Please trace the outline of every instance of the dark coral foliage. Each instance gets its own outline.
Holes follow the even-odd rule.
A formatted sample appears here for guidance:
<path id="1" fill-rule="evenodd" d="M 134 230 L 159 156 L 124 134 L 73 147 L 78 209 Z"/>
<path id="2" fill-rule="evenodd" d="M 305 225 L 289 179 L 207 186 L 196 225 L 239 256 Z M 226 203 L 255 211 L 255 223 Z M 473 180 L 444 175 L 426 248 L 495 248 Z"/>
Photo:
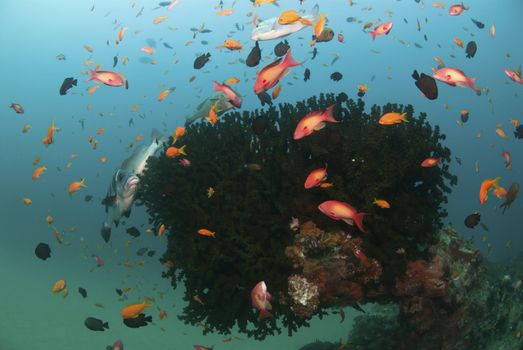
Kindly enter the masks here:
<path id="1" fill-rule="evenodd" d="M 293 233 L 288 226 L 292 216 L 304 221 L 313 220 L 322 230 L 342 229 L 353 235 L 363 235 L 357 229 L 341 221 L 333 221 L 316 208 L 321 202 L 330 199 L 346 201 L 359 210 L 370 213 L 364 219 L 364 248 L 367 256 L 380 260 L 387 288 L 393 289 L 395 278 L 404 271 L 404 257 L 395 252 L 403 247 L 411 259 L 423 253 L 423 248 L 431 244 L 435 233 L 446 213 L 441 207 L 456 178 L 449 173 L 450 151 L 439 143 L 446 137 L 429 125 L 424 114 L 414 117 L 412 106 L 388 104 L 384 107 L 372 106 L 370 114 L 364 111 L 364 101 L 352 101 L 343 93 L 337 96 L 330 94 L 310 98 L 295 105 L 282 104 L 261 110 L 228 113 L 217 124 L 199 123 L 190 126 L 178 146 L 185 144 L 191 166 L 185 167 L 164 155 L 151 159 L 142 180 L 140 199 L 145 203 L 155 225 L 165 224 L 170 231 L 168 248 L 161 261 L 171 261 L 174 267 L 163 275 L 170 278 L 174 287 L 180 282 L 184 282 L 186 305 L 180 318 L 190 324 L 205 323 L 205 332 L 215 331 L 226 334 L 237 324 L 239 331 L 259 339 L 279 331 L 282 325 L 291 333 L 308 322 L 293 314 L 286 302 L 287 280 L 293 269 L 283 250 L 293 242 Z M 293 132 L 299 120 L 310 112 L 323 110 L 335 103 L 334 114 L 339 123 L 330 123 L 323 129 L 301 140 L 293 141 Z M 260 280 L 264 280 L 273 296 L 273 319 L 258 320 L 257 312 L 251 308 L 250 290 Z M 303 185 L 309 171 L 328 165 L 328 182 L 333 182 L 334 187 L 305 190 Z M 392 111 L 406 114 L 411 123 L 387 126 L 378 125 L 381 114 Z M 429 156 L 442 158 L 438 167 L 424 168 L 419 164 Z M 392 204 L 391 209 L 381 209 L 372 204 L 373 198 L 384 198 Z M 202 227 L 216 232 L 216 238 L 200 236 L 196 233 Z M 252 130 L 253 122 L 261 117 L 267 120 L 266 126 Z M 209 199 L 206 190 L 212 186 L 216 193 Z M 204 306 L 194 300 L 195 295 L 199 296 Z"/>

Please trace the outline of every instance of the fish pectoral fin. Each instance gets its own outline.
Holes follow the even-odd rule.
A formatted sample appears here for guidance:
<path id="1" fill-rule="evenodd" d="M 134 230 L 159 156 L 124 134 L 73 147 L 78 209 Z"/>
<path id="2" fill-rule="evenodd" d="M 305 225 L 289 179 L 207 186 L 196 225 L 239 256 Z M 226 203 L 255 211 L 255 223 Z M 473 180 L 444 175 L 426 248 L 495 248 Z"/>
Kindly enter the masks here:
<path id="1" fill-rule="evenodd" d="M 351 219 L 349 218 L 346 218 L 342 219 L 343 221 L 352 226 L 354 225 L 354 221 Z"/>
<path id="2" fill-rule="evenodd" d="M 107 207 L 111 206 L 112 207 L 116 206 L 116 195 L 112 195 L 114 196 L 107 196 L 103 199 L 101 203 Z"/>
<path id="3" fill-rule="evenodd" d="M 315 132 L 316 131 L 318 131 L 324 128 L 326 124 L 327 123 L 322 122 L 318 124 L 314 127 Z"/>

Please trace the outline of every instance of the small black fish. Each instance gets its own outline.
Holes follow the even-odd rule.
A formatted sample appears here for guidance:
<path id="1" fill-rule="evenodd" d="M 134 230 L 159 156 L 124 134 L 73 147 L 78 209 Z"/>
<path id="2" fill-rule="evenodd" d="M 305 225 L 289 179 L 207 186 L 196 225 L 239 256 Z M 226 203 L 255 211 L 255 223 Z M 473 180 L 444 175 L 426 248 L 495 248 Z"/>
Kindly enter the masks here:
<path id="1" fill-rule="evenodd" d="M 427 41 L 428 41 L 427 35 L 425 33 L 424 35 L 424 40 Z"/>
<path id="2" fill-rule="evenodd" d="M 153 250 L 149 250 L 151 251 L 147 252 L 147 254 L 150 258 L 151 257 L 155 255 L 155 251 Z"/>
<path id="3" fill-rule="evenodd" d="M 455 157 L 457 163 L 460 165 L 462 164 L 462 162 L 461 158 L 457 157 Z"/>
<path id="4" fill-rule="evenodd" d="M 140 231 L 135 227 L 131 227 L 126 229 L 126 233 L 127 233 L 132 236 L 135 237 L 139 237 L 140 235 Z"/>
<path id="5" fill-rule="evenodd" d="M 66 95 L 67 91 L 74 86 L 77 86 L 77 79 L 76 79 L 72 77 L 67 77 L 69 78 L 65 78 L 59 90 L 59 94 L 62 95 Z"/>
<path id="6" fill-rule="evenodd" d="M 93 196 L 91 195 L 86 195 L 84 198 L 85 202 L 88 202 L 92 200 L 93 198 Z"/>
<path id="7" fill-rule="evenodd" d="M 308 81 L 310 78 L 310 69 L 306 68 L 304 74 L 304 81 Z"/>
<path id="8" fill-rule="evenodd" d="M 330 79 L 337 82 L 340 81 L 343 77 L 343 75 L 339 72 L 335 72 L 330 75 Z"/>
<path id="9" fill-rule="evenodd" d="M 272 105 L 272 99 L 270 95 L 266 92 L 262 92 L 258 94 L 257 95 L 263 107 L 265 104 Z"/>
<path id="10" fill-rule="evenodd" d="M 421 73 L 421 77 L 415 69 L 411 77 L 416 80 L 415 84 L 418 88 L 428 99 L 433 100 L 437 99 L 438 95 L 438 89 L 434 78 L 423 73 Z"/>
<path id="11" fill-rule="evenodd" d="M 102 223 L 101 236 L 106 243 L 108 243 L 110 239 L 111 235 L 111 230 L 110 228 L 106 228 Z"/>
<path id="12" fill-rule="evenodd" d="M 475 213 L 468 215 L 464 221 L 465 226 L 471 229 L 475 228 L 475 226 L 477 226 L 480 221 L 480 214 L 476 212 L 477 213 Z"/>
<path id="13" fill-rule="evenodd" d="M 116 65 L 118 64 L 118 58 L 119 57 L 115 56 L 113 58 L 113 68 L 117 66 Z"/>
<path id="14" fill-rule="evenodd" d="M 169 6 L 167 5 L 171 4 L 171 1 L 163 1 L 159 3 L 159 6 L 162 7 Z"/>
<path id="15" fill-rule="evenodd" d="M 316 57 L 318 53 L 318 51 L 316 47 L 314 47 L 312 54 L 312 58 L 310 59 L 314 60 Z"/>
<path id="16" fill-rule="evenodd" d="M 312 39 L 317 41 L 318 42 L 326 42 L 331 41 L 334 37 L 334 32 L 332 28 L 326 27 L 325 27 L 318 37 L 315 37 L 314 34 Z"/>
<path id="17" fill-rule="evenodd" d="M 89 317 L 85 319 L 84 324 L 87 328 L 93 331 L 105 331 L 105 329 L 109 329 L 109 327 L 108 322 L 104 322 L 101 320 L 91 317 Z"/>
<path id="18" fill-rule="evenodd" d="M 87 296 L 87 292 L 84 288 L 80 287 L 79 286 L 78 291 L 82 296 L 84 298 L 88 297 Z"/>
<path id="19" fill-rule="evenodd" d="M 466 51 L 466 57 L 468 58 L 472 58 L 475 56 L 477 49 L 477 44 L 474 42 L 476 41 L 469 41 L 466 47 L 465 53 Z"/>
<path id="20" fill-rule="evenodd" d="M 211 55 L 210 53 L 206 53 L 206 54 L 201 55 L 196 58 L 193 65 L 194 69 L 199 69 L 203 68 L 206 63 L 210 60 Z"/>
<path id="21" fill-rule="evenodd" d="M 261 57 L 261 50 L 260 50 L 258 41 L 256 41 L 255 45 L 250 52 L 246 60 L 246 65 L 249 67 L 254 67 L 258 65 L 260 61 Z"/>
<path id="22" fill-rule="evenodd" d="M 142 256 L 143 255 L 147 252 L 148 248 L 144 247 L 139 249 L 138 249 L 136 253 L 138 256 Z"/>
<path id="23" fill-rule="evenodd" d="M 163 44 L 164 46 L 165 47 L 169 49 L 173 49 L 173 47 L 167 43 L 164 42 Z"/>
<path id="24" fill-rule="evenodd" d="M 485 24 L 477 20 L 473 19 L 470 20 L 480 29 L 483 29 L 485 26 Z"/>
<path id="25" fill-rule="evenodd" d="M 116 293 L 120 296 L 122 296 L 123 292 L 121 289 L 115 289 Z"/>
<path id="26" fill-rule="evenodd" d="M 152 316 L 149 316 L 145 317 L 145 314 L 142 313 L 137 316 L 138 317 L 132 318 L 123 319 L 123 323 L 128 327 L 133 328 L 137 328 L 145 326 L 147 326 L 148 322 L 152 322 Z"/>
<path id="27" fill-rule="evenodd" d="M 357 20 L 357 18 L 355 17 L 347 17 L 346 20 L 348 23 L 356 22 Z"/>
<path id="28" fill-rule="evenodd" d="M 290 47 L 287 40 L 286 40 L 279 42 L 274 48 L 274 52 L 277 57 L 281 57 L 285 55 L 289 49 Z"/>
<path id="29" fill-rule="evenodd" d="M 39 258 L 43 260 L 45 260 L 50 257 L 51 257 L 51 250 L 48 244 L 44 243 L 39 243 L 35 249 L 35 255 Z"/>
<path id="30" fill-rule="evenodd" d="M 415 47 L 419 48 L 423 48 L 423 46 L 416 42 L 414 44 Z"/>
<path id="31" fill-rule="evenodd" d="M 519 125 L 514 132 L 515 137 L 518 139 L 523 139 L 523 124 L 521 125 Z"/>

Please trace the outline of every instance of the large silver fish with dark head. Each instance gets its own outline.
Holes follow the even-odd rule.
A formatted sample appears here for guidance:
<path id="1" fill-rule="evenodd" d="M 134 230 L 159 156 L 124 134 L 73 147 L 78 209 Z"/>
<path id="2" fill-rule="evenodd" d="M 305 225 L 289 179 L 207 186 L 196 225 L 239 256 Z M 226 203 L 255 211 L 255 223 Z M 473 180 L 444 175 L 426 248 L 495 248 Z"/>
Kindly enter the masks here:
<path id="1" fill-rule="evenodd" d="M 101 235 L 105 242 L 110 241 L 111 227 L 113 223 L 118 226 L 120 219 L 124 216 L 128 218 L 131 212 L 131 208 L 139 185 L 139 175 L 143 174 L 148 159 L 155 154 L 163 146 L 167 139 L 154 129 L 152 132 L 150 145 L 143 145 L 135 149 L 132 155 L 124 161 L 114 174 L 106 196 L 102 202 L 105 206 L 107 216 L 102 226 Z"/>

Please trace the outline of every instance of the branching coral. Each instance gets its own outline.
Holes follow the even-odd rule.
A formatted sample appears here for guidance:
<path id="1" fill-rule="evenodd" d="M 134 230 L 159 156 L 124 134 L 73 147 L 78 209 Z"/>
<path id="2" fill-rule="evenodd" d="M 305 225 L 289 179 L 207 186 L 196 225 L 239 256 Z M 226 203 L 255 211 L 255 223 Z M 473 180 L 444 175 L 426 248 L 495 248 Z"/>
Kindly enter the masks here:
<path id="1" fill-rule="evenodd" d="M 332 266 L 313 266 L 306 261 L 296 262 L 285 256 L 286 247 L 294 246 L 294 233 L 289 227 L 290 218 L 296 217 L 302 222 L 311 220 L 324 232 L 339 232 L 359 238 L 357 248 L 375 264 L 369 266 L 380 281 L 367 277 L 366 283 L 347 280 L 333 295 L 326 295 L 314 313 L 321 316 L 329 306 L 348 303 L 341 299 L 360 300 L 369 294 L 391 298 L 397 276 L 404 271 L 405 258 L 395 252 L 401 247 L 414 259 L 424 256 L 417 247 L 430 245 L 445 213 L 441 206 L 446 200 L 445 194 L 456 180 L 447 170 L 451 152 L 441 145 L 444 135 L 427 123 L 425 114 L 413 117 L 413 107 L 389 104 L 383 107 L 373 106 L 369 114 L 365 112 L 363 100 L 353 101 L 345 95 L 324 94 L 293 105 L 284 104 L 261 111 L 228 113 L 215 125 L 200 123 L 190 125 L 183 140 L 192 166 L 183 166 L 177 160 L 163 156 L 151 159 L 141 181 L 140 199 L 144 202 L 154 224 L 165 224 L 170 231 L 168 247 L 163 259 L 171 267 L 163 276 L 171 278 L 175 288 L 182 280 L 186 288 L 185 299 L 187 303 L 180 318 L 190 324 L 206 323 L 205 332 L 215 331 L 227 334 L 236 324 L 240 331 L 258 339 L 279 331 L 280 323 L 291 333 L 299 327 L 307 325 L 307 318 L 297 316 L 293 311 L 288 293 L 288 277 L 294 274 L 296 264 L 315 270 L 317 282 Z M 365 235 L 343 222 L 332 220 L 317 210 L 318 204 L 329 199 L 345 201 L 369 215 L 364 218 Z M 293 132 L 299 120 L 310 112 L 323 110 L 335 103 L 334 116 L 339 121 L 301 140 L 293 141 Z M 259 320 L 249 301 L 251 288 L 262 279 L 273 296 L 272 300 L 274 319 Z M 334 187 L 304 189 L 304 180 L 309 172 L 328 163 L 328 180 Z M 341 236 L 324 241 L 311 240 L 307 248 L 310 258 L 339 250 Z M 378 125 L 381 114 L 392 111 L 406 114 L 411 123 L 389 126 Z M 423 169 L 419 163 L 428 156 L 441 157 L 441 166 Z M 393 204 L 391 209 L 381 209 L 372 204 L 373 198 L 385 198 Z M 216 238 L 199 236 L 197 232 L 201 227 L 216 232 Z M 344 260 L 332 261 L 345 269 L 349 268 Z M 211 186 L 216 193 L 208 199 L 207 190 Z M 361 259 L 348 251 L 342 253 L 356 260 Z"/>

